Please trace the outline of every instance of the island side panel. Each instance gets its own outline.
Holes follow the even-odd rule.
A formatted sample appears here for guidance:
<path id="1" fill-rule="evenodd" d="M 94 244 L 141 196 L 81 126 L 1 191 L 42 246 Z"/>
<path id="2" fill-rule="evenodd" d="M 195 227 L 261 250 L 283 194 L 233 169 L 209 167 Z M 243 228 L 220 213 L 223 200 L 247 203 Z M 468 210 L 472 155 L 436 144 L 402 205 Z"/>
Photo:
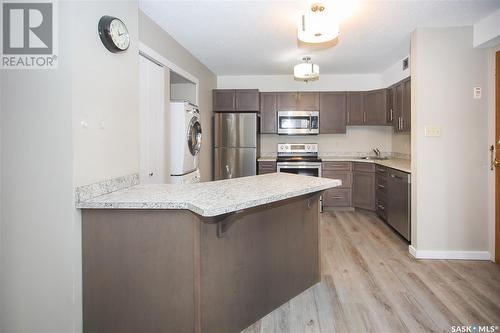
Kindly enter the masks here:
<path id="1" fill-rule="evenodd" d="M 141 210 L 83 210 L 83 320 L 84 332 L 200 332 L 199 297 L 199 232 L 200 224 L 198 218 L 189 211 Z"/>
<path id="2" fill-rule="evenodd" d="M 235 216 L 223 238 L 217 238 L 217 224 L 202 224 L 201 237 L 202 328 L 204 333 L 239 332 L 289 300 L 320 281 L 319 252 L 319 194 L 291 199 L 245 211 Z"/>

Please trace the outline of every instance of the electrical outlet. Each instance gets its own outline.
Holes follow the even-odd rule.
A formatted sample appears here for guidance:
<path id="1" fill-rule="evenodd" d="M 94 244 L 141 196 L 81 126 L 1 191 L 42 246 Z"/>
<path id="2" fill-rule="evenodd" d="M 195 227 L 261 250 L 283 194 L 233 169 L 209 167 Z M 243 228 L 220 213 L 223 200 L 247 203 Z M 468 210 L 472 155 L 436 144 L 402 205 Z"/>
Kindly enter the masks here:
<path id="1" fill-rule="evenodd" d="M 425 136 L 428 137 L 440 137 L 441 135 L 441 130 L 439 127 L 433 126 L 426 126 L 425 129 Z"/>

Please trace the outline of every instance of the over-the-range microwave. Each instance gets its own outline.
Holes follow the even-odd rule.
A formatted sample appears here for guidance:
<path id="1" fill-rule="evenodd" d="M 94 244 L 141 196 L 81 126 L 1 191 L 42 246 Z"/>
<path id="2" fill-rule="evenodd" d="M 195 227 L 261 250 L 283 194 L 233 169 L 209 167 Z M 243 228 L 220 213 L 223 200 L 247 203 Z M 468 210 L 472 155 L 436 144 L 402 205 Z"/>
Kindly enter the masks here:
<path id="1" fill-rule="evenodd" d="M 319 111 L 278 111 L 278 134 L 287 135 L 314 135 L 319 134 Z"/>

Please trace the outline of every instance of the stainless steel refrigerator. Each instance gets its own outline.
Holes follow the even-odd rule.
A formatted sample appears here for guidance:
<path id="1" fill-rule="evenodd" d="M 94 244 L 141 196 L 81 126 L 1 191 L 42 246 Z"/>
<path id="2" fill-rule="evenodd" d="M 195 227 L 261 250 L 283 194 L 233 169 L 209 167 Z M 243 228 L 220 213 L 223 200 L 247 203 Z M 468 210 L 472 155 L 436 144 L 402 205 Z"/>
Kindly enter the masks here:
<path id="1" fill-rule="evenodd" d="M 214 176 L 215 180 L 235 178 L 247 176 L 256 175 L 257 165 L 257 159 L 259 150 L 258 123 L 258 113 L 216 113 L 214 117 L 214 131 L 215 135 L 214 140 L 215 149 L 214 156 Z"/>

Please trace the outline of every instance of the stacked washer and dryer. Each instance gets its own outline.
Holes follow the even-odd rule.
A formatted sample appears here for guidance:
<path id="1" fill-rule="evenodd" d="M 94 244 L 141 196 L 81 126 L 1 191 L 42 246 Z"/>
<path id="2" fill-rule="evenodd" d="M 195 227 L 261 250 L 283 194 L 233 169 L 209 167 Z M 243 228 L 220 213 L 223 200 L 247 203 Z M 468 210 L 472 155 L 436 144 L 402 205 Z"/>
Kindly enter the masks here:
<path id="1" fill-rule="evenodd" d="M 200 181 L 199 163 L 199 154 L 201 149 L 202 135 L 201 119 L 199 110 L 197 106 L 187 101 L 171 101 L 170 107 L 171 117 L 171 170 L 171 183 L 178 184 L 182 184 L 195 183 Z"/>

